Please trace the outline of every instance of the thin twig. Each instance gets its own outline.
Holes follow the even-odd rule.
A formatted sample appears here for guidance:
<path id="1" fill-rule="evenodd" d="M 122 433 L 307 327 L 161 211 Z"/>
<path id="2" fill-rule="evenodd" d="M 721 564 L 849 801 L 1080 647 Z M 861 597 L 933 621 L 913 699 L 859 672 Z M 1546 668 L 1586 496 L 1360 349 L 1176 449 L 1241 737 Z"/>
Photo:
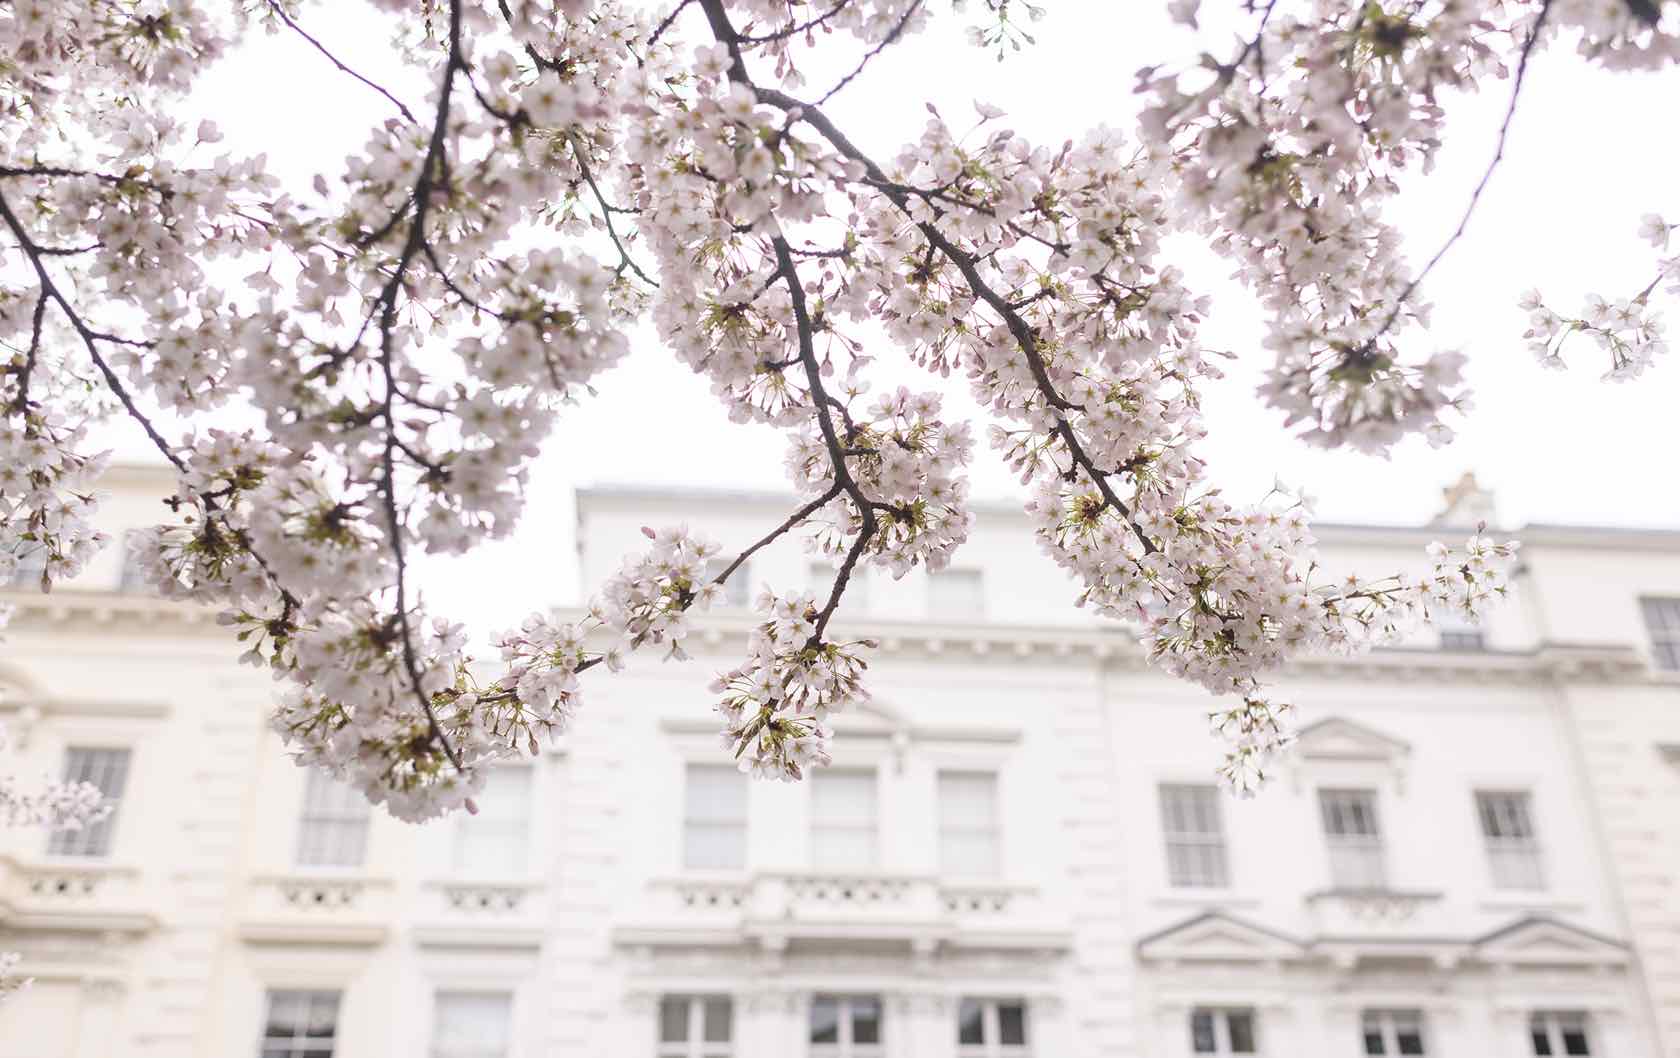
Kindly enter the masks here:
<path id="1" fill-rule="evenodd" d="M 406 106 L 386 89 L 348 66 L 331 53 L 320 41 L 308 33 L 289 16 L 277 0 L 268 0 L 270 9 L 290 28 L 310 44 L 341 71 L 376 91 L 396 106 L 406 120 L 417 125 L 417 119 Z"/>
<path id="2" fill-rule="evenodd" d="M 1482 196 L 1503 158 L 1510 130 L 1524 84 L 1530 58 L 1552 8 L 1553 0 L 1544 0 L 1531 32 L 1522 48 L 1510 98 L 1497 136 L 1495 152 L 1481 178 L 1475 187 L 1455 230 L 1399 295 L 1393 307 L 1376 332 L 1363 345 L 1367 349 L 1393 326 L 1407 301 L 1429 274 L 1464 234 Z"/>

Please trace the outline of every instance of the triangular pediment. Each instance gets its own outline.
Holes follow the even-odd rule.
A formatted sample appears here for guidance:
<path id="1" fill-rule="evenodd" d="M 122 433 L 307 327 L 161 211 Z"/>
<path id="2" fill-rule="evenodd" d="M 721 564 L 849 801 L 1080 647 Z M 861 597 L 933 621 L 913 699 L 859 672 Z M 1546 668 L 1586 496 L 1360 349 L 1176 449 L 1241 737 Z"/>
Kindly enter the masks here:
<path id="1" fill-rule="evenodd" d="M 1474 943 L 1475 953 L 1485 961 L 1516 965 L 1620 964 L 1628 961 L 1627 947 L 1618 941 L 1558 920 L 1540 916 L 1530 916 L 1485 936 Z"/>
<path id="2" fill-rule="evenodd" d="M 1296 742 L 1296 754 L 1303 759 L 1399 762 L 1411 752 L 1409 743 L 1362 724 L 1339 717 L 1329 717 L 1306 726 L 1299 732 Z"/>
<path id="3" fill-rule="evenodd" d="M 1253 962 L 1297 958 L 1303 954 L 1303 946 L 1293 938 L 1218 912 L 1207 912 L 1143 938 L 1138 944 L 1139 958 L 1156 961 L 1190 961 Z"/>

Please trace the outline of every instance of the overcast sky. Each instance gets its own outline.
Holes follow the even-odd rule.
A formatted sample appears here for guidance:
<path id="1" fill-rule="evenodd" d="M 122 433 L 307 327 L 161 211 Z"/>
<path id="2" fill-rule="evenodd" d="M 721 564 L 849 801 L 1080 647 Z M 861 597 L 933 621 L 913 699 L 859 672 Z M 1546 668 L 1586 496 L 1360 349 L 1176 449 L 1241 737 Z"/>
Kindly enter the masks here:
<path id="1" fill-rule="evenodd" d="M 1562 47 L 1539 56 L 1532 66 L 1507 155 L 1468 232 L 1425 287 L 1436 307 L 1432 341 L 1468 352 L 1477 407 L 1445 451 L 1408 442 L 1389 460 L 1311 450 L 1281 432 L 1279 415 L 1258 405 L 1253 388 L 1267 361 L 1259 315 L 1247 295 L 1226 280 L 1228 264 L 1194 251 L 1183 262 L 1195 283 L 1216 297 L 1204 344 L 1242 353 L 1229 378 L 1206 394 L 1210 434 L 1199 449 L 1232 499 L 1258 498 L 1277 475 L 1318 495 L 1320 518 L 1339 521 L 1420 523 L 1437 508 L 1441 487 L 1469 468 L 1497 493 L 1503 521 L 1680 526 L 1680 354 L 1670 354 L 1637 383 L 1603 384 L 1597 351 L 1581 343 L 1568 373 L 1543 372 L 1524 348 L 1518 294 L 1535 285 L 1568 312 L 1591 290 L 1613 295 L 1638 291 L 1653 274 L 1654 256 L 1634 233 L 1641 213 L 1680 214 L 1680 142 L 1656 127 L 1662 106 L 1654 78 L 1604 73 Z M 771 429 L 730 425 L 704 384 L 660 349 L 649 332 L 627 363 L 598 379 L 599 397 L 569 413 L 533 474 L 530 508 L 516 538 L 476 556 L 425 569 L 430 601 L 497 626 L 513 622 L 522 607 L 575 598 L 571 492 L 578 485 L 627 482 L 784 490 L 781 438 Z M 825 109 L 856 141 L 880 158 L 917 136 L 931 101 L 960 128 L 977 98 L 1005 108 L 1008 126 L 1037 142 L 1055 144 L 1101 122 L 1126 130 L 1136 110 L 1132 75 L 1141 66 L 1195 55 L 1193 38 L 1166 23 L 1157 2 L 1047 0 L 1048 17 L 1033 27 L 1039 43 L 1000 63 L 962 41 L 966 16 L 951 16 L 942 1 L 934 28 L 889 50 Z M 299 38 L 285 34 L 257 41 L 213 70 L 187 106 L 187 116 L 217 118 L 234 152 L 268 151 L 277 171 L 298 178 L 341 171 L 342 157 L 392 112 L 387 102 L 338 73 Z M 1506 80 L 1448 102 L 1453 118 L 1437 172 L 1414 181 L 1395 210 L 1416 266 L 1451 232 L 1488 160 L 1510 86 Z M 305 7 L 302 23 L 351 65 L 402 88 L 379 22 L 356 0 Z M 1010 497 L 1013 482 L 989 456 L 975 474 L 977 495 Z M 692 41 L 703 29 L 696 9 L 682 19 Z M 537 561 L 543 574 L 509 576 Z M 483 583 L 507 586 L 488 600 Z M 404 100 L 420 109 L 411 80 Z"/>

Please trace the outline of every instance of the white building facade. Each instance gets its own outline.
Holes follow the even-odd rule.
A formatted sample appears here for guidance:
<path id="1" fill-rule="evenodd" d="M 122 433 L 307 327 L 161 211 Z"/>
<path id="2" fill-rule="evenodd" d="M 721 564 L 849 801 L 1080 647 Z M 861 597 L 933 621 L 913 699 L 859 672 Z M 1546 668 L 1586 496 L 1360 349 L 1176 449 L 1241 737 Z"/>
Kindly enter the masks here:
<path id="1" fill-rule="evenodd" d="M 20 739 L 22 768 L 99 781 L 119 805 L 109 824 L 72 836 L 0 831 L 0 949 L 21 950 L 35 987 L 0 1009 L 0 1058 L 582 1058 L 1038 1058 L 1391 1055 L 1680 1057 L 1680 534 L 1529 527 L 1516 597 L 1483 629 L 1432 631 L 1405 647 L 1299 664 L 1283 683 L 1300 708 L 1301 742 L 1270 788 L 1246 802 L 1215 789 L 1207 695 L 1152 671 L 1125 630 L 1084 620 L 1017 513 L 986 507 L 954 570 L 856 584 L 833 630 L 878 639 L 869 670 L 874 702 L 838 718 L 836 764 L 802 785 L 749 782 L 720 748 L 705 683 L 741 657 L 751 617 L 737 604 L 699 619 L 686 665 L 637 657 L 623 674 L 592 673 L 580 723 L 542 756 L 497 769 L 476 816 L 420 827 L 401 824 L 290 763 L 265 724 L 273 683 L 245 667 L 210 616 L 126 589 L 118 548 L 52 595 L 8 591 L 19 610 L 0 649 L 0 716 Z M 598 488 L 577 497 L 582 584 L 600 583 L 646 526 L 689 521 L 738 549 L 786 517 L 783 497 Z M 1415 567 L 1438 530 L 1331 527 L 1320 533 L 1329 564 L 1371 570 Z M 831 573 L 790 541 L 754 555 L 744 585 L 820 586 Z M 150 522 L 165 479 L 129 469 L 112 473 L 111 532 Z"/>

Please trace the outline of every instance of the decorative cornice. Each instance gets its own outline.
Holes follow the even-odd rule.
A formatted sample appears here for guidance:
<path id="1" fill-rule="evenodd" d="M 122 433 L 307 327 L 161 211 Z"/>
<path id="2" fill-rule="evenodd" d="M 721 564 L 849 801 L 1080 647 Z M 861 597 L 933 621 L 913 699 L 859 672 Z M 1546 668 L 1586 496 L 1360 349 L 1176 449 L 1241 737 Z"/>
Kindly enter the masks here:
<path id="1" fill-rule="evenodd" d="M 488 949 L 524 949 L 534 951 L 542 947 L 543 931 L 539 926 L 476 926 L 417 926 L 410 931 L 414 942 L 421 947 Z"/>
<path id="2" fill-rule="evenodd" d="M 1564 965 L 1580 967 L 1623 967 L 1629 963 L 1627 944 L 1550 916 L 1524 915 L 1496 930 L 1476 936 L 1433 935 L 1424 933 L 1386 934 L 1382 932 L 1322 932 L 1301 939 L 1218 911 L 1207 911 L 1139 939 L 1135 947 L 1140 961 L 1168 966 L 1213 962 L 1265 965 L 1325 962 L 1345 972 L 1354 969 L 1363 958 L 1415 957 L 1428 960 L 1442 970 L 1468 963 L 1499 966 Z M 1525 934 L 1543 942 L 1548 936 L 1569 938 L 1567 944 L 1524 949 L 1520 943 Z M 1197 937 L 1219 931 L 1223 943 L 1200 952 L 1194 947 Z M 1405 894 L 1426 903 L 1439 899 L 1440 893 Z M 1308 900 L 1336 894 L 1312 894 Z"/>
<path id="3" fill-rule="evenodd" d="M 249 921 L 239 924 L 238 933 L 241 940 L 251 944 L 283 946 L 308 946 L 313 945 L 359 947 L 370 947 L 382 944 L 390 934 L 390 928 L 383 924 L 335 924 L 323 922 L 289 922 Z"/>
<path id="4" fill-rule="evenodd" d="M 210 608 L 191 602 L 166 599 L 152 595 L 101 590 L 81 590 L 66 585 L 50 593 L 0 587 L 0 603 L 14 607 L 10 630 L 15 633 L 27 633 L 45 625 L 55 633 L 66 628 L 87 632 L 137 634 L 179 634 L 183 632 L 210 637 L 225 633 Z"/>
<path id="5" fill-rule="evenodd" d="M 1665 685 L 1671 681 L 1651 670 L 1637 648 L 1628 645 L 1547 642 L 1528 650 L 1445 651 L 1421 648 L 1381 647 L 1353 655 L 1323 653 L 1296 658 L 1280 674 L 1286 677 L 1314 677 L 1394 683 L 1470 683 L 1520 685 L 1555 683 L 1604 683 Z M 946 659 L 966 665 L 1015 665 L 1024 661 L 1059 662 L 1074 660 L 1090 663 L 1093 670 L 1154 672 L 1146 650 L 1133 633 L 1116 623 L 1090 627 L 989 623 L 957 623 L 904 619 L 837 620 L 832 627 L 836 639 L 868 639 L 876 642 L 878 655 L 923 661 Z M 690 616 L 688 650 L 726 653 L 741 649 L 757 620 L 747 611 L 724 609 Z M 556 608 L 560 620 L 577 621 L 588 615 L 581 607 Z"/>

